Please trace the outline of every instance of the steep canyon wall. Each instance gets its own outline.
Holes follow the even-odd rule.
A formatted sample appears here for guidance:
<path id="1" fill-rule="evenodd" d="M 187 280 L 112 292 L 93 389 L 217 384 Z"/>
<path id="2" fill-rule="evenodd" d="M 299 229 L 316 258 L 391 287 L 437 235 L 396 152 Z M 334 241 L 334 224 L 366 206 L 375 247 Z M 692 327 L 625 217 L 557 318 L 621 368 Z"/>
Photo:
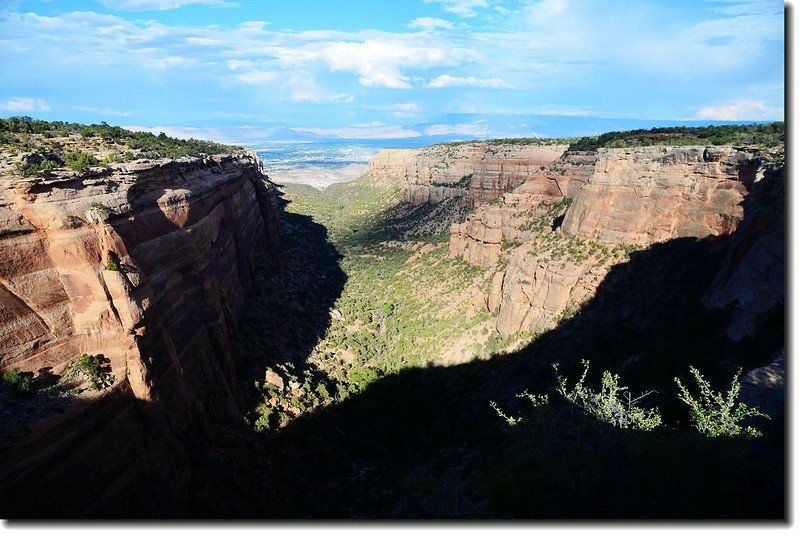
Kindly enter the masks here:
<path id="1" fill-rule="evenodd" d="M 178 514 L 185 509 L 191 462 L 199 453 L 197 440 L 215 423 L 239 417 L 244 403 L 237 382 L 232 340 L 257 263 L 280 237 L 275 194 L 254 154 L 244 152 L 203 158 L 121 164 L 85 174 L 65 173 L 49 179 L 0 177 L 0 369 L 17 368 L 34 373 L 43 386 L 63 374 L 68 364 L 84 353 L 103 356 L 116 382 L 99 392 L 85 391 L 58 412 L 7 425 L 3 436 L 0 496 L 4 515 L 67 516 L 135 512 L 139 516 Z"/>

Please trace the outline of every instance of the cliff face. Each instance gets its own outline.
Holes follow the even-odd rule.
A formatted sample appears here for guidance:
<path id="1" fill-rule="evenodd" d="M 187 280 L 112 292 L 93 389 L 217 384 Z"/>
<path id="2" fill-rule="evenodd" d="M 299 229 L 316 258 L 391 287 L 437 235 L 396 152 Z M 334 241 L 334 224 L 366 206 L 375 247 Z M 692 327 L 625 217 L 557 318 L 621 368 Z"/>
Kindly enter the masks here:
<path id="1" fill-rule="evenodd" d="M 743 201 L 759 176 L 762 161 L 756 151 L 729 147 L 643 147 L 566 153 L 549 165 L 530 174 L 525 182 L 501 197 L 497 203 L 480 207 L 462 223 L 451 226 L 450 253 L 470 263 L 503 271 L 502 284 L 495 284 L 487 301 L 496 304 L 493 311 L 498 312 L 497 329 L 503 337 L 522 331 L 540 332 L 554 327 L 560 319 L 571 314 L 593 295 L 598 285 L 612 266 L 626 259 L 632 250 L 667 240 L 685 237 L 729 236 L 736 230 L 744 215 Z M 502 258 L 507 266 L 497 266 Z"/>
<path id="2" fill-rule="evenodd" d="M 456 197 L 465 205 L 476 206 L 492 200 L 522 183 L 533 173 L 557 159 L 566 149 L 567 145 L 518 145 L 487 143 L 466 143 L 453 145 L 435 145 L 420 149 L 383 149 L 370 162 L 367 173 L 372 177 L 393 179 L 402 183 L 404 199 L 413 204 L 438 203 L 446 199 Z"/>
<path id="3" fill-rule="evenodd" d="M 563 227 L 565 233 L 606 242 L 645 245 L 678 237 L 731 234 L 741 220 L 743 212 L 740 203 L 754 181 L 760 161 L 752 151 L 730 147 L 645 147 L 626 149 L 600 149 L 590 179 L 577 193 L 574 204 L 565 217 Z"/>
<path id="4" fill-rule="evenodd" d="M 63 414 L 54 413 L 12 427 L 4 439 L 1 497 L 4 512 L 48 514 L 45 496 L 62 496 L 52 514 L 80 515 L 103 509 L 104 502 L 132 511 L 141 506 L 143 515 L 183 510 L 192 459 L 198 454 L 196 441 L 213 423 L 238 417 L 244 404 L 237 383 L 231 339 L 252 283 L 254 266 L 280 235 L 275 195 L 254 154 L 241 154 L 116 165 L 99 172 L 48 179 L 18 179 L 3 175 L 0 190 L 0 325 L 0 368 L 34 372 L 41 383 L 61 375 L 68 364 L 83 353 L 103 355 L 116 381 L 100 392 L 86 392 L 73 399 Z M 89 476 L 81 473 L 96 463 L 98 472 Z M 120 512 L 106 508 L 105 515 Z"/>

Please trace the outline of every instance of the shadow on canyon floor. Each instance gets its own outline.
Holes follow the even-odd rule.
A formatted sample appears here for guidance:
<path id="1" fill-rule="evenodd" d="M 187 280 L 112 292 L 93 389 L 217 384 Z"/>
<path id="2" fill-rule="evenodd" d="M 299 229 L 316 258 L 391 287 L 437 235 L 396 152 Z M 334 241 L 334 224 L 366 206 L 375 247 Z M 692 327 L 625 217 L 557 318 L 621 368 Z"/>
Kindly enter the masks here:
<path id="1" fill-rule="evenodd" d="M 247 440 L 261 445 L 237 458 L 224 478 L 199 475 L 191 516 L 271 518 L 696 518 L 782 518 L 784 514 L 783 429 L 759 441 L 708 439 L 686 428 L 687 415 L 679 403 L 673 377 L 687 378 L 689 365 L 697 366 L 721 388 L 744 345 L 727 342 L 723 333 L 728 313 L 704 311 L 699 300 L 720 267 L 727 238 L 671 240 L 631 254 L 630 261 L 614 267 L 599 287 L 596 296 L 578 313 L 518 352 L 455 366 L 411 369 L 383 378 L 344 402 L 304 415 L 278 431 Z M 494 400 L 509 414 L 517 414 L 526 407 L 515 395 L 526 389 L 532 393 L 554 392 L 555 378 L 551 363 L 561 362 L 560 373 L 574 381 L 581 358 L 591 360 L 590 385 L 605 368 L 620 373 L 624 385 L 658 392 L 646 400 L 661 407 L 669 429 L 647 433 L 610 428 L 589 420 L 558 403 L 526 417 L 526 425 L 510 429 L 489 404 Z M 768 362 L 783 345 L 783 320 L 744 344 L 749 351 L 757 347 L 759 355 L 748 355 L 749 367 Z M 241 500 L 218 500 L 232 486 Z"/>
<path id="2" fill-rule="evenodd" d="M 302 364 L 323 336 L 330 323 L 330 312 L 347 279 L 339 264 L 341 256 L 328 239 L 327 229 L 308 216 L 292 213 L 285 210 L 287 203 L 278 189 L 279 204 L 284 235 L 274 255 L 270 255 L 259 267 L 254 292 L 249 298 L 245 312 L 240 324 L 242 349 L 247 357 L 242 362 L 248 366 L 244 371 L 249 385 L 254 380 L 263 381 L 265 366 Z"/>

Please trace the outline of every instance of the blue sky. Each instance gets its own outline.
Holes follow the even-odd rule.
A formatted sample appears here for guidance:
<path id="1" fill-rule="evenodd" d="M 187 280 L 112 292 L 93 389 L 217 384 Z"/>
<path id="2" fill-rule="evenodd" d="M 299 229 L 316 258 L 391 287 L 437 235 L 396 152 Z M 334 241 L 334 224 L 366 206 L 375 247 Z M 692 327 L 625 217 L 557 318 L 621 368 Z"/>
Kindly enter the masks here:
<path id="1" fill-rule="evenodd" d="M 311 134 L 352 138 L 437 136 L 472 137 L 585 135 L 618 128 L 689 122 L 784 120 L 784 5 L 776 0 L 271 0 L 122 0 L 44 1 L 8 0 L 0 4 L 0 56 L 4 74 L 0 80 L 0 116 L 27 115 L 44 119 L 118 124 L 223 140 L 245 140 L 287 135 L 287 128 Z"/>

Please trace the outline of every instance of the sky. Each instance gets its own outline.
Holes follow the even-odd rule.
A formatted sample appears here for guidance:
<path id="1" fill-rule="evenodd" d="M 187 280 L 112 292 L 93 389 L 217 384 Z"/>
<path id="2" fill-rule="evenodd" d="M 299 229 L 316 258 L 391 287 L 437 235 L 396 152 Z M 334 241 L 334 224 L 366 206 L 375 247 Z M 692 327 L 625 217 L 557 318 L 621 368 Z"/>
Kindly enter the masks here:
<path id="1" fill-rule="evenodd" d="M 784 120 L 784 3 L 776 0 L 97 0 L 1 0 L 0 5 L 0 117 L 23 115 L 49 120 L 112 124 L 222 141 L 312 137 L 372 138 L 553 136 L 590 135 L 614 129 L 680 124 Z"/>

